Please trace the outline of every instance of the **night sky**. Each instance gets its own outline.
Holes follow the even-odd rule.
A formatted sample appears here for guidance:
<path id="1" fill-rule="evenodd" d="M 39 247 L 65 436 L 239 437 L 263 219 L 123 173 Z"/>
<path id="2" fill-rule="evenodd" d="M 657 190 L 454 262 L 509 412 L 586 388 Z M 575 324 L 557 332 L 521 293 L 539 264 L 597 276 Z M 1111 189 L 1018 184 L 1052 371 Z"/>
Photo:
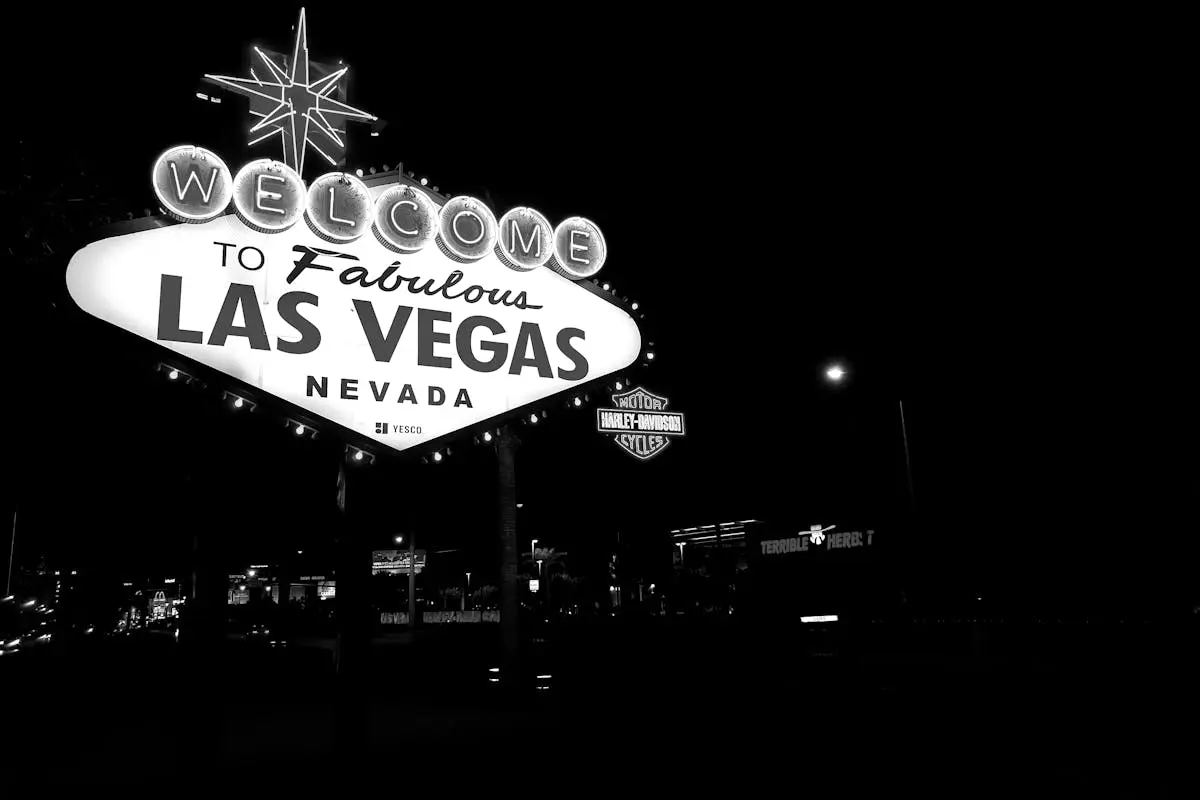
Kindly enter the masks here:
<path id="1" fill-rule="evenodd" d="M 1111 164 L 1119 127 L 1079 84 L 1043 77 L 1030 61 L 980 62 L 964 51 L 938 53 L 849 31 L 824 36 L 717 17 L 582 12 L 462 9 L 432 17 L 404 5 L 390 16 L 333 3 L 307 4 L 312 57 L 350 64 L 349 102 L 389 121 L 381 138 L 351 133 L 349 168 L 401 163 L 450 191 L 488 197 L 496 210 L 532 205 L 553 221 L 578 213 L 598 222 L 610 246 L 603 277 L 645 308 L 659 360 L 641 381 L 686 414 L 689 435 L 652 462 L 638 463 L 594 431 L 594 411 L 553 413 L 545 426 L 522 434 L 517 470 L 522 534 L 569 551 L 609 537 L 736 519 L 771 519 L 798 525 L 852 519 L 884 526 L 906 503 L 897 402 L 906 409 L 919 516 L 900 552 L 915 581 L 945 591 L 1064 597 L 1166 608 L 1200 600 L 1195 591 L 1196 403 L 1191 294 L 1184 289 L 1184 261 L 1128 239 L 1113 211 L 1130 176 Z M 18 563 L 43 552 L 60 563 L 124 571 L 171 569 L 187 551 L 179 520 L 205 513 L 237 558 L 264 561 L 327 541 L 336 470 L 319 447 L 306 450 L 269 419 L 224 415 L 218 391 L 188 396 L 165 383 L 135 341 L 72 309 L 62 285 L 62 263 L 10 267 L 5 339 L 9 354 L 6 501 L 19 509 Z M 156 207 L 147 176 L 155 156 L 184 141 L 211 147 L 235 168 L 247 160 L 245 101 L 228 96 L 219 107 L 195 99 L 204 72 L 243 74 L 251 41 L 287 50 L 299 6 L 156 6 L 117 15 L 87 8 L 66 19 L 30 18 L 6 59 L 24 75 L 7 89 L 5 187 L 27 174 L 36 191 L 74 180 L 80 164 L 125 211 Z M 429 547 L 461 547 L 487 571 L 494 543 L 492 458 L 466 441 L 439 467 L 380 466 L 362 484 L 361 519 L 381 541 L 415 524 Z M 6 241 L 38 225 L 38 202 L 7 195 Z M 834 391 L 820 377 L 833 359 L 847 364 L 853 380 Z M 186 476 L 217 470 L 220 491 L 199 498 Z"/>

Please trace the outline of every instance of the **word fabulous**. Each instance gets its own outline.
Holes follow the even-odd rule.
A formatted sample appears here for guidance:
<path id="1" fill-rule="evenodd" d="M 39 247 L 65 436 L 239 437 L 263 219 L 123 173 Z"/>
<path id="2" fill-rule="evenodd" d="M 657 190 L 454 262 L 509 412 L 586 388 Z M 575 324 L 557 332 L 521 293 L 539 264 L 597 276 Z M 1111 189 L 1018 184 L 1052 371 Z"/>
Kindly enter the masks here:
<path id="1" fill-rule="evenodd" d="M 341 245 L 371 234 L 385 247 L 397 253 L 414 253 L 434 244 L 447 258 L 460 263 L 476 262 L 493 252 L 503 264 L 519 272 L 546 266 L 574 281 L 597 275 L 606 260 L 606 243 L 597 225 L 581 217 L 571 217 L 552 227 L 546 217 L 530 207 L 514 207 L 497 220 L 485 203 L 467 195 L 452 198 L 439 210 L 426 194 L 407 184 L 389 186 L 372 202 L 368 187 L 354 175 L 338 172 L 325 173 L 307 186 L 294 169 L 272 159 L 259 159 L 246 164 L 234 175 L 217 155 L 201 147 L 182 145 L 167 150 L 157 159 L 152 174 L 154 191 L 165 212 L 181 222 L 204 223 L 223 214 L 231 202 L 239 218 L 251 229 L 270 234 L 288 231 L 303 217 L 308 227 L 321 239 Z"/>

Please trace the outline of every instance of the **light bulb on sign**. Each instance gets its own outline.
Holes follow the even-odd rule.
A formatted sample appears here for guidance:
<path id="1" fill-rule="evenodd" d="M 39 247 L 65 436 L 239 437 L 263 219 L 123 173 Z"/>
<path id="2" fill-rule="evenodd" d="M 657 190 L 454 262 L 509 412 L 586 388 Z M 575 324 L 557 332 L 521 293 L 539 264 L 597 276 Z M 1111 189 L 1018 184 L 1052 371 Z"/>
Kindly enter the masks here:
<path id="1" fill-rule="evenodd" d="M 409 253 L 420 251 L 436 236 L 438 225 L 438 215 L 434 206 L 423 193 L 406 184 L 400 184 L 388 188 L 377 199 L 374 206 L 372 229 L 375 236 L 385 247 L 396 252 Z"/>
<path id="2" fill-rule="evenodd" d="M 304 183 L 296 172 L 285 164 L 269 159 L 260 159 L 248 163 L 239 170 L 233 181 L 233 203 L 239 219 L 251 229 L 263 233 L 278 233 L 289 229 L 303 216 L 306 197 Z"/>
<path id="3" fill-rule="evenodd" d="M 178 371 L 173 369 L 168 373 L 168 377 L 170 380 L 174 380 L 178 379 L 179 375 Z"/>
<path id="4" fill-rule="evenodd" d="M 439 230 L 435 239 L 445 256 L 462 264 L 480 260 L 493 250 L 497 236 L 497 222 L 489 207 L 479 199 L 463 195 L 446 202 L 441 211 Z"/>
<path id="5" fill-rule="evenodd" d="M 304 425 L 297 425 L 295 429 L 295 434 L 299 436 L 304 434 L 305 430 Z"/>
<path id="6" fill-rule="evenodd" d="M 243 399 L 239 397 L 235 400 L 233 404 L 235 408 L 242 408 L 244 404 Z"/>
<path id="7" fill-rule="evenodd" d="M 364 457 L 364 453 L 360 450 L 355 452 L 354 459 L 357 461 L 362 461 Z"/>
<path id="8" fill-rule="evenodd" d="M 518 271 L 529 271 L 544 265 L 553 256 L 553 228 L 545 216 L 532 208 L 516 207 L 505 213 L 498 223 L 498 240 L 495 247 L 495 251 L 502 264 Z"/>
<path id="9" fill-rule="evenodd" d="M 182 144 L 165 151 L 156 161 L 152 171 L 152 183 L 155 194 L 167 214 L 177 220 L 188 223 L 204 223 L 222 214 L 230 201 L 232 193 L 232 181 L 228 168 L 220 157 L 205 148 Z"/>
<path id="10" fill-rule="evenodd" d="M 535 414 L 531 414 L 529 420 L 531 424 L 536 424 L 538 421 L 538 416 Z"/>
<path id="11" fill-rule="evenodd" d="M 489 432 L 485 432 L 483 436 L 483 440 L 486 442 L 491 442 L 493 438 L 492 434 Z"/>
<path id="12" fill-rule="evenodd" d="M 357 240 L 367 232 L 372 222 L 373 205 L 368 188 L 360 179 L 347 173 L 331 172 L 317 178 L 309 188 L 307 205 L 304 212 L 305 219 L 312 231 L 325 240 L 336 243 L 347 243 Z"/>
<path id="13" fill-rule="evenodd" d="M 571 217 L 560 222 L 554 233 L 554 255 L 548 263 L 551 268 L 568 279 L 579 280 L 595 276 L 603 266 L 606 258 L 606 244 L 600 229 L 592 222 L 582 217 Z"/>
<path id="14" fill-rule="evenodd" d="M 443 457 L 440 451 L 433 454 L 433 459 L 436 463 L 442 461 Z"/>

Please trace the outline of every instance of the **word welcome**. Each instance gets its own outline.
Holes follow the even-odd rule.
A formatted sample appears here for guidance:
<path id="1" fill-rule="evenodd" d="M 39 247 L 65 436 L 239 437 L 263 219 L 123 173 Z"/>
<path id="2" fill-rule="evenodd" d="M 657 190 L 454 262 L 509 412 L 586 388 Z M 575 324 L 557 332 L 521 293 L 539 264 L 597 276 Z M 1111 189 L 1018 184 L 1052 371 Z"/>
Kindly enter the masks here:
<path id="1" fill-rule="evenodd" d="M 325 173 L 307 185 L 293 168 L 268 158 L 247 163 L 234 176 L 216 153 L 190 144 L 169 149 L 157 159 L 152 174 L 154 192 L 166 213 L 187 223 L 204 223 L 222 215 L 231 202 L 239 218 L 250 228 L 270 235 L 287 231 L 302 218 L 318 237 L 334 243 L 350 243 L 370 233 L 386 248 L 399 253 L 416 253 L 433 243 L 449 260 L 470 264 L 494 252 L 503 265 L 517 271 L 528 271 L 545 266 L 574 281 L 598 274 L 606 258 L 606 241 L 596 224 L 582 217 L 569 217 L 553 228 L 545 216 L 528 207 L 513 208 L 498 220 L 484 202 L 467 194 L 449 199 L 439 210 L 429 195 L 406 183 L 389 186 L 372 202 L 369 188 L 357 176 L 340 172 Z"/>

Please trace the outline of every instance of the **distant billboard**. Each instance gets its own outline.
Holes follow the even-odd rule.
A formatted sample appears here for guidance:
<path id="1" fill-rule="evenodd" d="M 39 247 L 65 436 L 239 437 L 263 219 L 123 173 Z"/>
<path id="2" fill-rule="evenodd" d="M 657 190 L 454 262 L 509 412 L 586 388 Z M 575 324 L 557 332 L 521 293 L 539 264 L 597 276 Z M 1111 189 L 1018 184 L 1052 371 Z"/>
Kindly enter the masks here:
<path id="1" fill-rule="evenodd" d="M 407 575 L 410 570 L 409 554 L 407 550 L 377 550 L 373 552 L 373 574 L 400 574 Z M 426 561 L 426 552 L 418 549 L 415 553 L 415 573 L 419 574 L 423 571 Z"/>

